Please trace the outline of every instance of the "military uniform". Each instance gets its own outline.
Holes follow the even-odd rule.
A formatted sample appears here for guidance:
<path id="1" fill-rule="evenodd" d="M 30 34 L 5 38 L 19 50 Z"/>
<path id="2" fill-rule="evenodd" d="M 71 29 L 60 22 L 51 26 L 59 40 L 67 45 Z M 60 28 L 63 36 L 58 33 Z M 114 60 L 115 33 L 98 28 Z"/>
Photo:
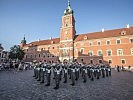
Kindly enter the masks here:
<path id="1" fill-rule="evenodd" d="M 42 67 L 41 80 L 41 82 L 39 83 L 44 83 L 45 76 L 46 68 L 46 64 L 43 64 Z"/>
<path id="2" fill-rule="evenodd" d="M 105 66 L 102 65 L 101 68 L 102 78 L 106 77 L 105 76 Z"/>
<path id="3" fill-rule="evenodd" d="M 79 78 L 79 72 L 80 68 L 78 64 L 76 64 L 75 73 L 75 80 L 78 80 Z"/>
<path id="4" fill-rule="evenodd" d="M 91 77 L 90 80 L 93 81 L 94 81 L 94 68 L 90 67 L 90 73 Z"/>
<path id="5" fill-rule="evenodd" d="M 75 84 L 75 65 L 73 63 L 71 66 L 71 76 L 72 84 L 70 85 L 74 86 Z"/>
<path id="6" fill-rule="evenodd" d="M 64 83 L 67 83 L 67 72 L 68 74 L 67 64 L 64 64 L 64 69 L 63 67 L 64 71 Z"/>
<path id="7" fill-rule="evenodd" d="M 50 86 L 51 74 L 51 65 L 49 64 L 47 64 L 46 73 L 47 80 L 47 84 L 44 86 Z"/>
<path id="8" fill-rule="evenodd" d="M 56 87 L 55 85 L 54 89 L 58 89 L 59 88 L 60 78 L 61 71 L 60 68 L 61 70 L 61 65 L 59 63 L 55 68 L 56 72 L 55 75 L 55 79 Z"/>
<path id="9" fill-rule="evenodd" d="M 87 69 L 85 65 L 83 65 L 82 68 L 83 72 L 82 73 L 83 77 L 82 75 L 83 79 L 83 81 L 85 84 L 87 79 L 86 78 L 87 73 Z"/>

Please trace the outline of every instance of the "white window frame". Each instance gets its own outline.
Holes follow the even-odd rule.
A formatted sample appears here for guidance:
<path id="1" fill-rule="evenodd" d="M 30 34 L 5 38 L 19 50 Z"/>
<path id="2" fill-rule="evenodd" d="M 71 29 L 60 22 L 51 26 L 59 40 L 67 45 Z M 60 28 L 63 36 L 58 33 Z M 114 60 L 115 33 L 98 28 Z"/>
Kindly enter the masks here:
<path id="1" fill-rule="evenodd" d="M 120 43 L 119 44 L 121 44 L 121 39 L 117 39 L 116 41 L 116 45 L 117 43 L 118 45 L 117 41 L 120 40 Z"/>
<path id="2" fill-rule="evenodd" d="M 88 53 L 89 56 L 93 56 L 93 51 L 91 49 Z M 90 55 L 91 52 L 92 55 Z"/>
<path id="3" fill-rule="evenodd" d="M 89 46 L 92 46 L 94 44 L 91 42 L 89 42 Z"/>
<path id="4" fill-rule="evenodd" d="M 112 50 L 108 50 L 106 51 L 107 55 L 108 56 L 112 56 Z M 111 51 L 111 55 L 108 55 L 108 51 Z"/>
<path id="5" fill-rule="evenodd" d="M 132 43 L 133 43 L 133 42 L 131 42 L 131 39 L 133 39 L 133 38 L 131 38 L 130 39 L 130 43 Z"/>
<path id="6" fill-rule="evenodd" d="M 133 48 L 131 48 L 131 55 L 133 55 Z"/>
<path id="7" fill-rule="evenodd" d="M 107 40 L 106 41 L 106 45 L 110 45 L 111 43 L 111 41 L 109 40 Z M 108 41 L 109 41 L 109 44 L 107 44 Z"/>
<path id="8" fill-rule="evenodd" d="M 102 50 L 98 50 L 97 53 L 98 56 L 103 56 L 103 54 Z M 101 51 L 102 55 L 99 55 L 99 51 Z"/>
<path id="9" fill-rule="evenodd" d="M 109 60 L 111 60 L 111 65 L 113 63 L 112 60 L 113 59 L 108 59 L 108 62 L 110 65 Z"/>
<path id="10" fill-rule="evenodd" d="M 125 61 L 124 65 L 125 63 L 126 65 L 126 60 L 124 59 L 121 59 L 121 65 L 122 63 L 123 65 L 122 60 L 124 60 Z"/>
<path id="11" fill-rule="evenodd" d="M 99 47 L 101 45 L 101 41 L 98 41 L 97 40 L 97 44 Z M 100 45 L 98 43 L 100 42 Z"/>
<path id="12" fill-rule="evenodd" d="M 118 56 L 123 56 L 123 49 L 117 49 L 117 57 Z M 118 51 L 121 50 L 122 52 L 122 54 L 118 54 L 119 52 Z"/>
<path id="13" fill-rule="evenodd" d="M 80 48 L 80 53 L 82 49 L 83 50 L 82 54 L 83 52 L 84 54 L 84 48 Z"/>

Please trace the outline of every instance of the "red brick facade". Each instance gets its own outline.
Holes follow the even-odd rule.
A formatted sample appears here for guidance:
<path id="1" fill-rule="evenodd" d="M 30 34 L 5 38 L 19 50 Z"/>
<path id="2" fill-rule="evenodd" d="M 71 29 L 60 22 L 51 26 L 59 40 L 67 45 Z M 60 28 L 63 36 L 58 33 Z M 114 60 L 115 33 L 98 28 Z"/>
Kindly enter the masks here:
<path id="1" fill-rule="evenodd" d="M 111 66 L 120 65 L 129 66 L 129 65 L 133 66 L 133 61 L 132 63 L 133 55 L 133 27 L 129 27 L 125 28 L 110 30 L 104 31 L 103 29 L 101 32 L 89 33 L 76 35 L 75 26 L 75 21 L 72 9 L 71 10 L 70 5 L 67 6 L 69 7 L 65 10 L 64 15 L 62 18 L 62 25 L 60 31 L 60 38 L 57 38 L 46 40 L 32 42 L 28 44 L 25 44 L 21 43 L 20 46 L 25 50 L 26 54 L 24 60 L 27 61 L 33 61 L 35 60 L 40 61 L 44 61 L 44 60 L 48 61 L 52 61 L 61 60 L 61 61 L 66 60 L 70 61 L 77 60 L 78 62 L 95 63 L 110 63 Z"/>

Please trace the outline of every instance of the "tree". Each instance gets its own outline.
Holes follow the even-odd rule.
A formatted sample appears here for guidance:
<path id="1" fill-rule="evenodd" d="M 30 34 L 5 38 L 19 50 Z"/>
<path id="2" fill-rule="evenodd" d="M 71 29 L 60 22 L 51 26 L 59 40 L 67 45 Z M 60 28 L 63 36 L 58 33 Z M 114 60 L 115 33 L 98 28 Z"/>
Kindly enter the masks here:
<path id="1" fill-rule="evenodd" d="M 10 48 L 9 57 L 9 58 L 13 60 L 13 59 L 17 59 L 22 60 L 23 59 L 25 54 L 24 50 L 23 50 L 19 47 L 21 46 L 15 45 L 14 46 Z"/>

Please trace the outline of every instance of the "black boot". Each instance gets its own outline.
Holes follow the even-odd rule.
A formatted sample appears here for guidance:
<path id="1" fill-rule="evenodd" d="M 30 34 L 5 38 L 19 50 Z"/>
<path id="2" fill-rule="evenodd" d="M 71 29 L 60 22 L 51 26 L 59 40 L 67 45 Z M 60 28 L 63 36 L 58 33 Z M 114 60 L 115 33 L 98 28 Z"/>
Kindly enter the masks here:
<path id="1" fill-rule="evenodd" d="M 50 84 L 46 84 L 45 86 L 50 86 Z"/>
<path id="2" fill-rule="evenodd" d="M 70 85 L 74 86 L 76 84 L 73 83 Z"/>
<path id="3" fill-rule="evenodd" d="M 67 83 L 67 81 L 62 82 L 65 83 Z"/>
<path id="4" fill-rule="evenodd" d="M 44 83 L 44 81 L 39 82 L 42 83 Z"/>
<path id="5" fill-rule="evenodd" d="M 57 86 L 53 88 L 55 89 L 59 89 L 59 85 L 56 85 Z"/>

